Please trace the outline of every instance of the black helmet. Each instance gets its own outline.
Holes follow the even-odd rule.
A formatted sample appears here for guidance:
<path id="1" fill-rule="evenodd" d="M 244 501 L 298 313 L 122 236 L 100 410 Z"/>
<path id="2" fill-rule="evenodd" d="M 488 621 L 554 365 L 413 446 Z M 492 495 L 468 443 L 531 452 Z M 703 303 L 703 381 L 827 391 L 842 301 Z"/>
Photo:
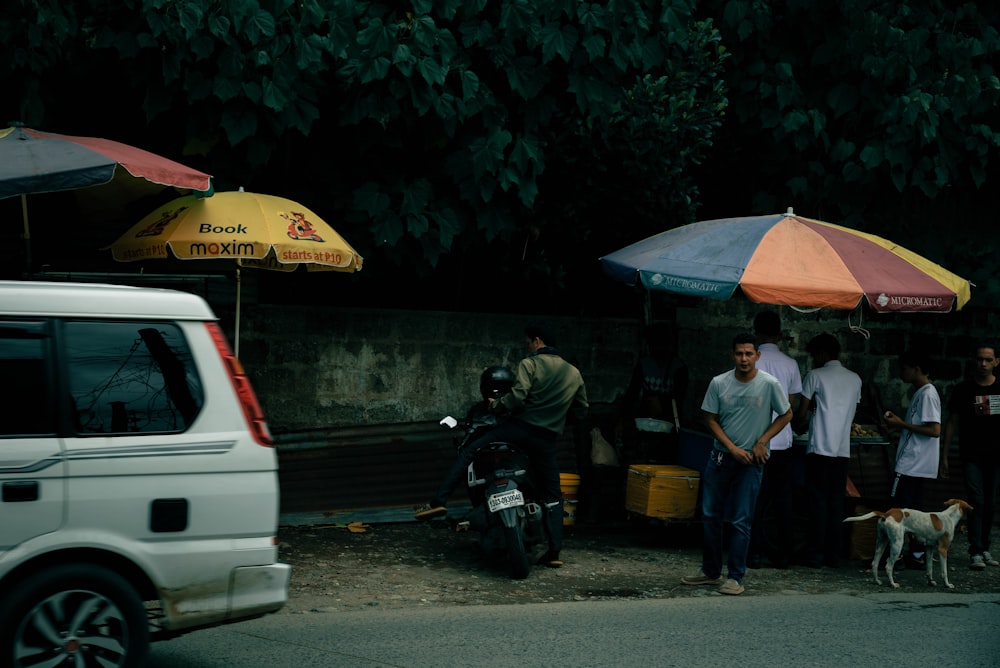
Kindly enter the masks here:
<path id="1" fill-rule="evenodd" d="M 515 379 L 513 374 L 508 368 L 500 366 L 493 366 L 485 369 L 482 373 L 480 379 L 480 391 L 484 400 L 491 398 L 497 398 L 506 393 L 512 388 Z"/>

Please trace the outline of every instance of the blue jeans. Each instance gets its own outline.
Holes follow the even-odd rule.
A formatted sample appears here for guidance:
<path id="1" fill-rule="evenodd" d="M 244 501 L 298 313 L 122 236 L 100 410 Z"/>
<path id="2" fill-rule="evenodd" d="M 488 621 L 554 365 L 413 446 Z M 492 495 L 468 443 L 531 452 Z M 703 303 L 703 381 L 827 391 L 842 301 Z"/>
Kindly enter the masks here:
<path id="1" fill-rule="evenodd" d="M 722 571 L 723 537 L 724 522 L 729 522 L 733 530 L 729 540 L 728 553 L 728 577 L 742 583 L 745 573 L 755 507 L 762 479 L 763 467 L 754 464 L 745 465 L 736 461 L 730 454 L 714 450 L 710 454 L 702 480 L 702 507 L 704 532 L 702 572 L 709 577 L 718 577 Z"/>

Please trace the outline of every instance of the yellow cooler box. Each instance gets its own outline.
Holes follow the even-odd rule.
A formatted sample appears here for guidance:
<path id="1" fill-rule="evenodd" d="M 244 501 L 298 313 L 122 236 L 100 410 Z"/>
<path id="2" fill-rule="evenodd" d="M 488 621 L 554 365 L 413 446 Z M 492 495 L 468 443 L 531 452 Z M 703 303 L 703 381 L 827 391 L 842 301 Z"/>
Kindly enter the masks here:
<path id="1" fill-rule="evenodd" d="M 691 519 L 695 514 L 700 478 L 699 471 L 675 465 L 646 465 L 636 464 L 629 467 L 626 491 L 626 509 L 631 512 L 654 518 Z"/>

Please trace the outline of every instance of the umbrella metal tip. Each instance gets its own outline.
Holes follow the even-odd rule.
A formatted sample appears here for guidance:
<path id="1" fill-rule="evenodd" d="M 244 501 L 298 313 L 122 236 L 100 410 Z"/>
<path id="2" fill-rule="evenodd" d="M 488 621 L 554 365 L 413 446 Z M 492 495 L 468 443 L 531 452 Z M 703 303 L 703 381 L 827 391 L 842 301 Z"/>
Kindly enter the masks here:
<path id="1" fill-rule="evenodd" d="M 785 216 L 792 216 L 794 215 L 793 208 L 794 207 L 787 207 L 787 210 Z"/>

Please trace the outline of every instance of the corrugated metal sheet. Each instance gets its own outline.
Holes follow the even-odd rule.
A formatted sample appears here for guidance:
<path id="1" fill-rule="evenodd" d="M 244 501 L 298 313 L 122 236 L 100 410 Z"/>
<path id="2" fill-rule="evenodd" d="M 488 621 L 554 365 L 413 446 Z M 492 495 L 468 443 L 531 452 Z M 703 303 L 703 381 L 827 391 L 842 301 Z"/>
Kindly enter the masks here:
<path id="1" fill-rule="evenodd" d="M 852 457 L 849 473 L 863 499 L 869 502 L 872 508 L 883 510 L 892 506 L 889 496 L 893 475 L 895 456 L 895 444 L 852 448 Z M 924 510 L 934 510 L 942 508 L 946 500 L 954 498 L 964 498 L 965 494 L 962 465 L 958 457 L 957 446 L 949 454 L 949 479 L 926 480 L 923 491 Z"/>
<path id="2" fill-rule="evenodd" d="M 436 489 L 455 455 L 454 433 L 435 421 L 308 430 L 276 434 L 281 490 L 281 524 L 344 524 L 354 521 L 373 523 L 413 521 L 412 506 L 425 502 Z M 849 473 L 864 502 L 877 509 L 887 508 L 894 453 L 891 443 L 853 446 Z M 925 505 L 932 510 L 949 498 L 961 498 L 964 493 L 961 470 L 956 448 L 950 459 L 950 479 L 928 481 L 924 491 Z M 711 444 L 711 436 L 691 430 L 681 429 L 680 464 L 702 471 Z M 623 506 L 623 468 L 603 472 L 604 478 L 613 473 L 613 479 L 591 479 L 590 492 L 581 489 L 583 496 L 600 495 L 599 505 Z M 578 448 L 569 429 L 560 440 L 560 470 L 579 474 L 577 451 L 589 457 L 589 442 Z M 448 507 L 460 514 L 469 502 L 460 486 Z M 597 519 L 597 514 L 617 516 L 613 508 L 589 507 L 588 516 Z"/>
<path id="3" fill-rule="evenodd" d="M 890 442 L 852 444 L 849 476 L 864 501 L 876 509 L 883 510 L 890 507 L 889 496 L 895 461 L 895 444 Z M 935 509 L 942 506 L 944 501 L 953 498 L 963 498 L 964 486 L 957 445 L 952 448 L 949 458 L 950 478 L 943 480 L 928 480 L 924 487 L 924 503 L 927 509 Z M 712 446 L 712 437 L 706 433 L 684 428 L 681 432 L 680 464 L 703 471 L 704 463 Z M 797 467 L 794 472 L 796 487 L 805 488 L 804 465 Z M 794 448 L 804 457 L 804 443 L 798 438 Z"/>
<path id="4" fill-rule="evenodd" d="M 282 525 L 352 522 L 400 522 L 413 520 L 413 506 L 427 501 L 436 489 L 455 456 L 454 432 L 446 430 L 437 421 L 308 430 L 275 435 L 279 464 L 279 479 L 281 486 L 281 521 Z M 572 437 L 567 434 L 560 441 L 560 463 L 562 471 L 575 472 L 577 467 Z M 463 488 L 458 488 L 449 507 L 459 512 L 468 503 Z"/>

